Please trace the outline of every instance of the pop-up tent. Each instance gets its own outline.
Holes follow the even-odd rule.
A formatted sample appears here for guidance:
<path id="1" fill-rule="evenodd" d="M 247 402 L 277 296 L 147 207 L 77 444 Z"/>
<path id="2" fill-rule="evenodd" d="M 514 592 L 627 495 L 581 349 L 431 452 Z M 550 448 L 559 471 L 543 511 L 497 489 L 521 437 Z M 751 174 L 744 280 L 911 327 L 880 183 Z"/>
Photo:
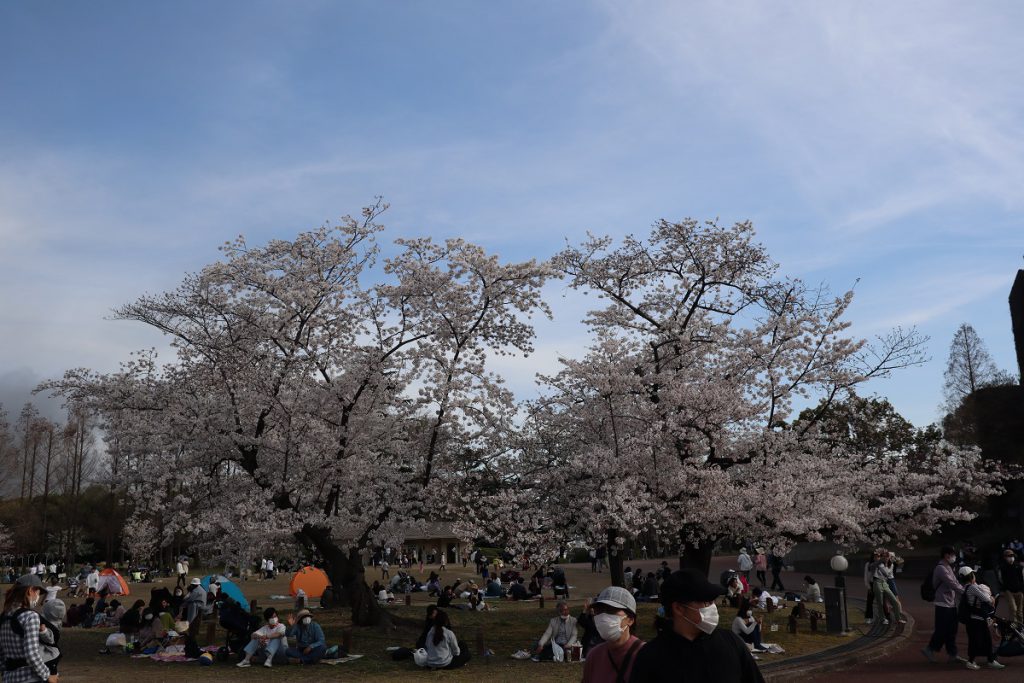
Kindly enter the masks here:
<path id="1" fill-rule="evenodd" d="M 307 565 L 295 573 L 290 582 L 290 594 L 295 597 L 298 593 L 298 589 L 302 589 L 307 597 L 312 598 L 318 598 L 322 596 L 324 591 L 330 584 L 327 574 L 321 569 Z"/>
<path id="2" fill-rule="evenodd" d="M 250 608 L 249 603 L 238 585 L 228 578 L 222 575 L 207 575 L 201 579 L 201 585 L 205 590 L 209 591 L 211 582 L 220 582 L 220 591 L 224 594 L 240 604 L 247 612 Z"/>
<path id="3" fill-rule="evenodd" d="M 105 588 L 110 596 L 125 595 L 130 595 L 129 585 L 118 572 L 112 568 L 106 568 L 100 571 L 99 582 L 96 592 L 102 592 Z"/>

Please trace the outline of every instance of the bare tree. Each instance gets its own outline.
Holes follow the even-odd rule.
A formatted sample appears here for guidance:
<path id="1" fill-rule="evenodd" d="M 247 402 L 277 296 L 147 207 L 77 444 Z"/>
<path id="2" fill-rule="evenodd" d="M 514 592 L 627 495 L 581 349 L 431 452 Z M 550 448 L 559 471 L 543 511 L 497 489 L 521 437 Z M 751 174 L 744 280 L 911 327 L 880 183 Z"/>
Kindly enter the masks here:
<path id="1" fill-rule="evenodd" d="M 950 412 L 956 409 L 967 396 L 980 388 L 1012 382 L 1012 377 L 997 368 L 983 341 L 971 325 L 963 322 L 957 330 L 950 345 L 950 351 L 945 372 L 944 394 L 946 402 L 945 409 Z"/>

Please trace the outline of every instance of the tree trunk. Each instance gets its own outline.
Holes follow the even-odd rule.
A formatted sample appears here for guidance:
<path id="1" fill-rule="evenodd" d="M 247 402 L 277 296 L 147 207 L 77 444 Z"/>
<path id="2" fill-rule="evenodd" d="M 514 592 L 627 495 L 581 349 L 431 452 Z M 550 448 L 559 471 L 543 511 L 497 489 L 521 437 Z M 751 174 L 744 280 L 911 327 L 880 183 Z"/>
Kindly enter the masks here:
<path id="1" fill-rule="evenodd" d="M 621 587 L 625 587 L 625 582 L 623 564 L 623 549 L 619 548 L 615 541 L 618 532 L 615 528 L 607 530 L 606 545 L 606 556 L 613 586 Z"/>
<path id="2" fill-rule="evenodd" d="M 350 548 L 347 552 L 335 542 L 327 529 L 306 524 L 297 535 L 300 541 L 313 546 L 325 561 L 327 574 L 331 582 L 334 598 L 333 606 L 339 607 L 346 606 L 350 608 L 353 626 L 391 626 L 393 621 L 388 613 L 380 608 L 365 579 L 365 572 L 358 549 Z"/>
<path id="3" fill-rule="evenodd" d="M 709 574 L 714 545 L 714 541 L 708 540 L 704 541 L 700 546 L 696 546 L 685 540 L 682 543 L 682 553 L 679 557 L 679 569 L 686 569 L 690 568 L 696 569 L 706 576 Z"/>

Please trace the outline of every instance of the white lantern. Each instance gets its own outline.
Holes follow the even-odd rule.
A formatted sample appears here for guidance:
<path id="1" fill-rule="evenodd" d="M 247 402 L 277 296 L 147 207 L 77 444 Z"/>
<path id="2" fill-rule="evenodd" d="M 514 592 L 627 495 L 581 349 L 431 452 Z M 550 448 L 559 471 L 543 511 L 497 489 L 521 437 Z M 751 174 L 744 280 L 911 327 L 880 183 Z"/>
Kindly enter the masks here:
<path id="1" fill-rule="evenodd" d="M 840 573 L 845 572 L 849 566 L 848 560 L 841 554 L 836 554 L 831 560 L 830 564 L 833 571 Z"/>

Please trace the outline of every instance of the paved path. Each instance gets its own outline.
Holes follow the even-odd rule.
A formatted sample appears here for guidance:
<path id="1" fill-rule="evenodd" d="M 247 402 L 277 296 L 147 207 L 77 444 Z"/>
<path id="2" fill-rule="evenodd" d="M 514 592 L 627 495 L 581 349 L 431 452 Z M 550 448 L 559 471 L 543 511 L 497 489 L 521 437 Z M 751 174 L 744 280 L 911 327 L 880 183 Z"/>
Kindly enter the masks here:
<path id="1" fill-rule="evenodd" d="M 916 621 L 916 627 L 903 648 L 888 656 L 866 662 L 851 669 L 813 675 L 802 680 L 820 683 L 867 683 L 911 681 L 946 682 L 960 682 L 981 679 L 985 681 L 1024 681 L 1024 657 L 1003 659 L 1008 668 L 1000 671 L 983 668 L 978 671 L 967 670 L 961 662 L 955 665 L 945 663 L 945 651 L 936 657 L 940 663 L 932 664 L 923 657 L 921 650 L 929 641 L 934 621 L 932 604 L 922 601 L 919 594 L 920 579 L 896 579 L 903 607 L 911 613 Z M 860 576 L 847 577 L 847 584 L 850 595 L 864 598 L 866 591 Z M 966 635 L 961 625 L 958 632 L 958 647 L 960 655 L 966 655 L 967 648 Z M 785 573 L 783 580 L 793 582 L 797 588 L 802 577 Z M 819 576 L 815 578 L 824 585 L 833 585 L 832 576 Z M 1009 616 L 1005 604 L 999 607 L 1000 616 Z M 859 574 L 860 566 L 858 561 L 856 568 Z"/>

